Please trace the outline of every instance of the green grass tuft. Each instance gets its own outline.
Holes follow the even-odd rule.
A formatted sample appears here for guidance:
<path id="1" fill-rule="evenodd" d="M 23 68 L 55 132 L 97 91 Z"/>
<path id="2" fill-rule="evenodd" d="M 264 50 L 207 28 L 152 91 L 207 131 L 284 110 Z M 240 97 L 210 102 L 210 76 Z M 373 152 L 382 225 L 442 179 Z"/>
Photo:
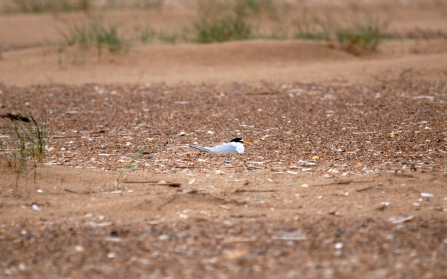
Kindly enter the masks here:
<path id="1" fill-rule="evenodd" d="M 0 12 L 7 13 L 34 13 L 57 12 L 89 11 L 96 10 L 130 9 L 161 9 L 164 5 L 164 0 L 105 0 L 101 1 L 91 0 L 0 0 Z"/>
<path id="2" fill-rule="evenodd" d="M 170 32 L 160 31 L 157 35 L 157 37 L 159 41 L 171 44 L 175 44 L 180 40 L 181 36 L 181 35 L 175 32 Z"/>
<path id="3" fill-rule="evenodd" d="M 233 40 L 244 40 L 249 39 L 252 32 L 252 28 L 250 24 L 248 24 L 242 16 L 238 15 L 239 16 L 230 16 L 218 19 L 203 19 L 194 25 L 197 37 L 197 41 L 201 43 L 223 42 Z"/>
<path id="4" fill-rule="evenodd" d="M 294 35 L 295 39 L 312 40 L 327 40 L 329 37 L 333 23 L 329 20 L 323 23 L 316 18 L 310 19 L 307 11 L 305 10 L 300 18 L 296 19 L 294 25 L 296 31 Z"/>
<path id="5" fill-rule="evenodd" d="M 50 12 L 69 12 L 73 11 L 84 10 L 84 11 L 89 9 L 89 0 L 79 0 L 75 1 L 71 0 L 13 0 L 11 4 L 3 7 L 3 10 L 7 12 L 37 13 Z"/>
<path id="6" fill-rule="evenodd" d="M 37 120 L 32 113 L 28 113 L 24 116 L 10 114 L 2 115 L 2 121 L 6 122 L 5 125 L 9 137 L 0 141 L 0 147 L 3 151 L 3 158 L 7 161 L 9 166 L 16 172 L 16 190 L 18 187 L 20 178 L 23 176 L 28 177 L 28 165 L 31 162 L 35 171 L 37 167 L 37 164 L 42 163 L 45 155 L 46 149 L 50 136 L 46 120 L 42 117 Z"/>
<path id="7" fill-rule="evenodd" d="M 136 30 L 138 39 L 141 43 L 145 44 L 153 42 L 156 38 L 157 36 L 157 32 L 153 29 L 148 26 L 141 30 Z"/>
<path id="8" fill-rule="evenodd" d="M 367 53 L 371 53 L 377 51 L 377 48 L 381 40 L 381 31 L 379 25 L 361 25 L 351 28 L 337 29 L 335 33 L 337 40 L 341 45 L 344 50 L 355 55 L 359 55 Z"/>
<path id="9" fill-rule="evenodd" d="M 237 14 L 245 14 L 250 13 L 255 14 L 259 14 L 263 12 L 268 12 L 272 13 L 276 11 L 276 5 L 275 1 L 271 0 L 236 0 L 234 5 L 234 9 Z"/>
<path id="10" fill-rule="evenodd" d="M 117 25 L 111 24 L 107 25 L 96 21 L 86 21 L 88 22 L 76 23 L 70 26 L 68 32 L 61 32 L 64 42 L 68 46 L 73 46 L 77 45 L 86 48 L 95 45 L 98 51 L 98 56 L 102 55 L 103 46 L 107 46 L 109 53 L 115 53 L 120 51 L 124 48 L 126 41 L 119 31 Z"/>
<path id="11" fill-rule="evenodd" d="M 370 15 L 360 11 L 354 6 L 351 11 L 344 11 L 340 13 L 333 13 L 330 15 L 322 15 L 312 14 L 307 8 L 303 10 L 302 16 L 295 20 L 296 32 L 294 37 L 298 39 L 317 40 L 326 40 L 330 47 L 338 47 L 346 51 L 355 55 L 359 55 L 376 52 L 383 36 L 384 31 L 387 26 L 387 22 L 382 22 L 374 18 Z"/>
<path id="12" fill-rule="evenodd" d="M 120 185 L 130 172 L 132 172 L 138 169 L 139 167 L 140 162 L 139 161 L 142 156 L 145 152 L 147 148 L 146 144 L 138 153 L 135 157 L 130 160 L 126 167 L 122 169 L 117 179 L 114 184 L 114 188 L 115 190 L 119 189 Z"/>
<path id="13" fill-rule="evenodd" d="M 112 25 L 106 26 L 98 24 L 93 25 L 94 37 L 94 41 L 96 42 L 98 50 L 100 56 L 102 47 L 105 44 L 108 48 L 109 52 L 114 53 L 119 51 L 123 49 L 124 43 L 125 42 L 124 38 L 120 37 L 120 34 L 118 33 L 118 29 L 116 25 Z"/>

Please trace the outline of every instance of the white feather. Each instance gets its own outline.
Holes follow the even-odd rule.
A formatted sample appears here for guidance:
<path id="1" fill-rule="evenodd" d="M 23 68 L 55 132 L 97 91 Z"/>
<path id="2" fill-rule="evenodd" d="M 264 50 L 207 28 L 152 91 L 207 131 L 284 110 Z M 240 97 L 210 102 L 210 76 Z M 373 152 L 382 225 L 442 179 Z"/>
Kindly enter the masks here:
<path id="1" fill-rule="evenodd" d="M 230 142 L 228 143 L 227 143 L 209 148 L 190 144 L 189 146 L 205 152 L 218 153 L 224 154 L 227 153 L 244 153 L 245 149 L 243 144 L 239 142 Z"/>

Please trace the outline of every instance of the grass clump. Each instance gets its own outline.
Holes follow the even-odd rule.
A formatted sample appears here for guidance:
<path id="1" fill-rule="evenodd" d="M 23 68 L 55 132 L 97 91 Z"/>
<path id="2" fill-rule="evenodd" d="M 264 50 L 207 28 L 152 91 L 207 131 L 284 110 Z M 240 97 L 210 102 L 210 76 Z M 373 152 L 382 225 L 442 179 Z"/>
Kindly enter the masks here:
<path id="1" fill-rule="evenodd" d="M 122 169 L 117 179 L 114 184 L 114 188 L 115 190 L 119 189 L 120 185 L 130 172 L 132 172 L 138 169 L 139 167 L 140 162 L 139 161 L 140 159 L 146 151 L 147 145 L 146 145 L 141 149 L 140 149 L 137 155 L 129 161 L 125 168 Z"/>
<path id="2" fill-rule="evenodd" d="M 322 21 L 316 17 L 313 17 L 307 8 L 303 10 L 302 14 L 299 18 L 294 20 L 294 26 L 296 30 L 294 36 L 296 39 L 311 40 L 326 40 L 329 38 L 330 32 L 331 27 L 333 24 L 331 19 L 327 19 L 324 21 Z"/>
<path id="3" fill-rule="evenodd" d="M 198 0 L 198 11 L 199 15 L 209 15 L 213 17 L 217 15 L 221 15 L 224 13 L 231 13 L 241 15 L 254 15 L 258 16 L 262 14 L 272 14 L 277 12 L 278 8 L 277 0 Z"/>
<path id="4" fill-rule="evenodd" d="M 246 13 L 259 14 L 263 12 L 268 12 L 272 13 L 276 11 L 276 3 L 272 0 L 236 0 L 234 4 L 234 10 L 239 14 Z"/>
<path id="5" fill-rule="evenodd" d="M 99 55 L 101 54 L 102 45 L 106 45 L 110 53 L 118 52 L 123 49 L 124 44 L 125 40 L 122 37 L 121 38 L 116 25 L 112 25 L 106 26 L 98 24 L 93 26 L 93 30 L 94 40 L 96 44 L 98 49 Z"/>
<path id="6" fill-rule="evenodd" d="M 5 127 L 7 127 L 7 135 L 6 140 L 0 141 L 0 147 L 3 151 L 3 156 L 6 160 L 9 167 L 13 168 L 16 173 L 16 188 L 18 188 L 20 178 L 23 176 L 28 177 L 27 173 L 30 163 L 35 171 L 38 164 L 43 162 L 50 135 L 46 120 L 42 117 L 37 120 L 32 113 L 28 113 L 24 116 L 9 113 L 0 116 L 5 123 Z"/>
<path id="7" fill-rule="evenodd" d="M 344 50 L 355 55 L 359 55 L 367 53 L 371 53 L 376 51 L 381 39 L 381 31 L 379 25 L 361 25 L 351 28 L 344 28 L 335 30 L 335 35 L 338 42 Z"/>
<path id="8" fill-rule="evenodd" d="M 69 12 L 73 11 L 84 10 L 84 11 L 89 9 L 89 0 L 77 0 L 75 1 L 71 0 L 12 0 L 8 5 L 4 4 L 3 10 L 6 12 L 13 12 L 32 13 L 55 12 Z"/>
<path id="9" fill-rule="evenodd" d="M 230 16 L 218 19 L 203 19 L 194 25 L 197 37 L 197 41 L 201 43 L 223 42 L 233 40 L 244 40 L 249 39 L 252 32 L 252 26 L 246 22 L 243 16 L 238 15 L 236 16 Z"/>
<path id="10" fill-rule="evenodd" d="M 164 5 L 164 0 L 104 0 L 100 1 L 92 0 L 0 0 L 0 12 L 9 13 L 34 13 L 57 12 L 89 11 L 94 10 L 141 9 L 161 9 Z"/>
<path id="11" fill-rule="evenodd" d="M 271 21 L 272 18 L 280 17 L 280 9 L 278 5 L 279 0 L 199 0 L 197 14 L 200 19 L 193 24 L 194 37 L 197 42 L 202 43 L 222 42 L 234 40 L 245 40 L 253 38 L 273 38 L 278 37 L 283 38 L 284 34 L 275 30 L 269 35 L 265 35 L 265 32 L 261 33 L 257 32 L 253 26 L 256 22 Z"/>
<path id="12" fill-rule="evenodd" d="M 359 10 L 359 8 L 354 6 L 351 11 L 344 11 L 334 12 L 329 15 L 324 15 L 312 13 L 309 9 L 305 8 L 301 16 L 295 20 L 296 32 L 294 37 L 298 39 L 315 40 L 324 40 L 328 42 L 330 47 L 338 47 L 354 55 L 361 55 L 376 52 L 380 43 L 387 26 L 387 22 L 382 22 Z"/>
<path id="13" fill-rule="evenodd" d="M 162 42 L 170 44 L 174 44 L 181 40 L 185 38 L 186 30 L 182 33 L 177 32 L 173 31 L 157 31 L 149 26 L 146 26 L 142 28 L 138 27 L 134 28 L 135 32 L 134 41 L 140 42 L 141 44 L 145 44 L 157 42 Z"/>
<path id="14" fill-rule="evenodd" d="M 157 35 L 157 32 L 153 29 L 148 26 L 146 26 L 146 27 L 140 30 L 138 29 L 134 30 L 136 31 L 138 40 L 143 44 L 151 43 L 152 42 L 156 39 Z"/>
<path id="15" fill-rule="evenodd" d="M 172 32 L 160 31 L 156 36 L 159 41 L 170 44 L 175 44 L 180 40 L 182 36 L 178 33 L 176 32 Z"/>
<path id="16" fill-rule="evenodd" d="M 126 41 L 119 31 L 117 25 L 111 24 L 107 25 L 96 21 L 88 21 L 85 22 L 74 24 L 70 26 L 68 32 L 61 32 L 64 42 L 68 46 L 73 46 L 77 45 L 84 48 L 88 48 L 95 45 L 98 51 L 98 56 L 102 55 L 103 46 L 106 46 L 110 53 L 115 53 L 124 49 Z"/>

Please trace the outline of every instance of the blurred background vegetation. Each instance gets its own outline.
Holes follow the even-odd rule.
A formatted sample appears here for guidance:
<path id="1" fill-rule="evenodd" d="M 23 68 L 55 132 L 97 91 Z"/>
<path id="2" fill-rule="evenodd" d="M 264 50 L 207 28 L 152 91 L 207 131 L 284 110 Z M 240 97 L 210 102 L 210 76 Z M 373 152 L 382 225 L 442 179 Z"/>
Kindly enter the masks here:
<path id="1" fill-rule="evenodd" d="M 119 10 L 141 11 L 150 10 L 160 13 L 166 12 L 170 7 L 164 0 L 2 0 L 0 10 L 3 14 L 22 13 L 85 13 L 84 19 L 68 22 L 68 27 L 61 31 L 61 49 L 75 46 L 83 48 L 97 47 L 99 57 L 106 50 L 111 53 L 118 53 L 137 44 L 158 43 L 211 43 L 235 40 L 266 39 L 282 40 L 286 39 L 317 40 L 326 41 L 329 47 L 338 47 L 355 55 L 359 55 L 376 52 L 388 26 L 388 21 L 374 16 L 370 11 L 364 10 L 353 4 L 345 6 L 337 10 L 332 10 L 322 13 L 309 8 L 305 1 L 269 0 L 194 0 L 177 3 L 185 9 L 193 10 L 194 17 L 180 27 L 152 27 L 150 17 L 129 28 L 128 23 L 110 21 L 100 14 Z"/>

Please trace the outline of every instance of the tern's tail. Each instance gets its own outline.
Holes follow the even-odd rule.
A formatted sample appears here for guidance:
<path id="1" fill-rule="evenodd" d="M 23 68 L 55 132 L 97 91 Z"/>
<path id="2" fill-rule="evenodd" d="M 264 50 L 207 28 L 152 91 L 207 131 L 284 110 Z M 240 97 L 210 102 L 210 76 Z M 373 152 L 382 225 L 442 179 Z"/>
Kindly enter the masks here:
<path id="1" fill-rule="evenodd" d="M 210 152 L 209 148 L 202 147 L 197 145 L 189 144 L 189 146 L 204 152 Z"/>

